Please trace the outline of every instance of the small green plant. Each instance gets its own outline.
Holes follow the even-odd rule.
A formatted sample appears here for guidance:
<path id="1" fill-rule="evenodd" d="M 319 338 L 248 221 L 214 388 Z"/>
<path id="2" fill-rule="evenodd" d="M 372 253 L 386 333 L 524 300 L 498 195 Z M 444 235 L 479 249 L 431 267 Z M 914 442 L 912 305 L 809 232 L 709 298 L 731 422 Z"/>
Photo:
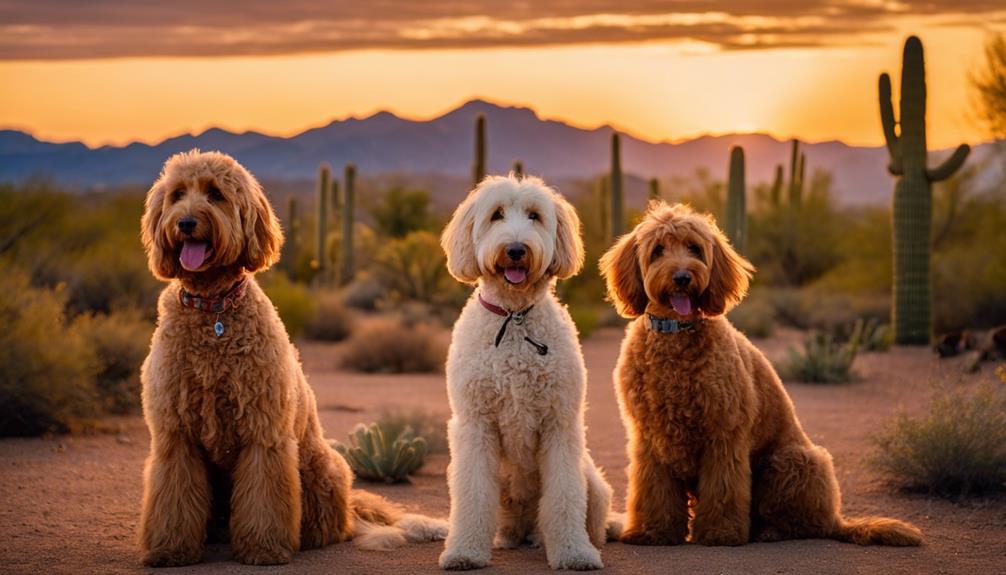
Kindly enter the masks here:
<path id="1" fill-rule="evenodd" d="M 446 343 L 437 331 L 427 324 L 421 324 L 406 326 L 399 319 L 381 318 L 364 324 L 352 334 L 346 346 L 342 360 L 344 366 L 350 370 L 371 373 L 431 373 L 441 371 L 445 364 L 447 353 Z"/>
<path id="2" fill-rule="evenodd" d="M 873 464 L 903 488 L 924 491 L 944 497 L 956 498 L 1006 489 L 1006 393 L 1001 387 L 986 383 L 973 392 L 947 386 L 939 386 L 927 412 L 917 417 L 911 417 L 903 413 L 894 418 L 874 440 L 877 449 L 872 459 Z"/>
<path id="3" fill-rule="evenodd" d="M 378 419 L 377 424 L 385 434 L 395 437 L 401 437 L 407 430 L 426 440 L 427 452 L 431 454 L 448 452 L 447 423 L 448 416 L 441 412 L 434 412 L 421 409 L 415 409 L 409 410 L 398 409 L 382 411 Z"/>
<path id="4" fill-rule="evenodd" d="M 398 434 L 385 433 L 377 423 L 373 423 L 369 426 L 359 423 L 349 436 L 350 446 L 336 442 L 333 447 L 345 458 L 358 478 L 369 481 L 382 482 L 389 484 L 403 482 L 424 464 L 427 448 L 425 440 L 421 437 L 416 437 L 411 428 L 407 427 Z"/>
<path id="5" fill-rule="evenodd" d="M 875 318 L 863 319 L 861 318 L 857 320 L 852 333 L 860 332 L 860 341 L 863 351 L 874 352 L 883 352 L 889 350 L 893 342 L 893 334 L 888 324 L 881 323 Z"/>
<path id="6" fill-rule="evenodd" d="M 322 341 L 340 341 L 346 338 L 352 332 L 353 322 L 353 317 L 344 304 L 340 295 L 332 291 L 322 291 L 317 294 L 315 302 L 315 314 L 309 318 L 304 326 L 304 335 L 310 339 Z"/>
<path id="7" fill-rule="evenodd" d="M 859 349 L 862 326 L 860 323 L 859 331 L 853 333 L 848 342 L 840 343 L 830 333 L 818 332 L 805 339 L 802 352 L 792 347 L 789 350 L 789 358 L 781 367 L 782 374 L 805 383 L 843 383 L 851 381 L 855 376 L 852 366 Z"/>

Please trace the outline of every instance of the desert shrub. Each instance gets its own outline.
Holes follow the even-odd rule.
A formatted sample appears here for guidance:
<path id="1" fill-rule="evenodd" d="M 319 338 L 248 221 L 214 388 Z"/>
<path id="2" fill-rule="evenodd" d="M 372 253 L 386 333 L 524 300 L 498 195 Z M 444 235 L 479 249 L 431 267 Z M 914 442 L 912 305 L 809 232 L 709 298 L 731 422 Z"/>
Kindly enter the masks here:
<path id="1" fill-rule="evenodd" d="M 411 233 L 404 237 L 387 242 L 378 252 L 375 261 L 375 276 L 387 289 L 389 297 L 397 301 L 419 301 L 434 304 L 452 305 L 459 309 L 467 297 L 467 291 L 451 277 L 446 268 L 446 259 L 437 236 L 424 230 Z"/>
<path id="2" fill-rule="evenodd" d="M 94 381 L 99 401 L 106 412 L 119 414 L 139 412 L 140 403 L 140 367 L 149 350 L 153 326 L 141 317 L 138 311 L 130 310 L 109 314 L 83 315 L 74 320 L 74 327 L 93 347 L 98 361 L 99 369 Z"/>
<path id="3" fill-rule="evenodd" d="M 854 338 L 847 342 L 840 343 L 829 333 L 817 332 L 805 339 L 802 351 L 790 346 L 788 352 L 788 358 L 779 368 L 784 377 L 807 383 L 843 383 L 851 381 L 855 376 L 852 368 L 859 346 L 858 338 Z"/>
<path id="4" fill-rule="evenodd" d="M 872 459 L 873 464 L 899 485 L 908 489 L 925 491 L 941 496 L 953 498 L 1006 489 L 1006 394 L 1002 387 L 985 384 L 975 391 L 967 391 L 946 386 L 938 388 L 927 412 L 917 417 L 898 414 L 874 440 L 877 449 Z"/>
<path id="5" fill-rule="evenodd" d="M 100 412 L 93 381 L 101 368 L 93 348 L 82 330 L 74 329 L 64 314 L 65 294 L 60 291 L 30 286 L 27 275 L 5 265 L 0 275 L 0 327 L 0 436 L 30 436 L 52 431 L 62 432 L 74 429 Z"/>
<path id="6" fill-rule="evenodd" d="M 750 338 L 763 338 L 768 337 L 773 333 L 775 326 L 775 310 L 768 298 L 758 293 L 753 293 L 728 313 L 728 317 L 732 324 Z"/>
<path id="7" fill-rule="evenodd" d="M 395 238 L 402 238 L 413 232 L 423 230 L 431 230 L 433 219 L 430 210 L 430 200 L 429 193 L 424 190 L 407 190 L 401 187 L 394 187 L 383 194 L 379 201 L 369 207 L 370 214 L 374 219 L 378 232 L 385 236 Z"/>
<path id="8" fill-rule="evenodd" d="M 585 339 L 589 337 L 596 329 L 600 322 L 601 314 L 601 310 L 597 304 L 592 305 L 588 303 L 582 303 L 578 304 L 569 304 L 568 310 L 575 325 L 580 338 Z"/>
<path id="9" fill-rule="evenodd" d="M 306 322 L 304 326 L 304 335 L 311 339 L 325 341 L 340 341 L 344 339 L 351 333 L 353 325 L 353 318 L 351 313 L 346 309 L 339 294 L 331 291 L 322 291 L 316 294 L 315 305 L 315 313 Z"/>
<path id="10" fill-rule="evenodd" d="M 407 327 L 399 320 L 390 318 L 380 318 L 367 323 L 355 330 L 349 340 L 343 355 L 343 365 L 350 370 L 373 373 L 412 373 L 435 372 L 442 370 L 446 359 L 446 347 L 439 333 L 429 325 L 423 324 Z"/>
<path id="11" fill-rule="evenodd" d="M 853 328 L 853 333 L 860 332 L 860 343 L 862 350 L 870 352 L 881 352 L 888 351 L 893 343 L 893 332 L 889 324 L 879 322 L 876 318 L 871 318 L 866 320 L 860 319 Z"/>
<path id="12" fill-rule="evenodd" d="M 359 277 L 345 287 L 342 294 L 344 304 L 348 307 L 366 311 L 374 311 L 378 309 L 378 304 L 382 299 L 386 297 L 387 293 L 381 283 L 369 275 L 365 275 Z"/>
<path id="13" fill-rule="evenodd" d="M 291 338 L 299 336 L 309 320 L 315 314 L 315 303 L 307 287 L 302 284 L 292 282 L 285 274 L 270 272 L 259 276 L 263 289 L 276 308 Z"/>
<path id="14" fill-rule="evenodd" d="M 357 478 L 369 481 L 382 482 L 391 484 L 406 481 L 409 475 L 415 472 L 424 464 L 427 448 L 425 440 L 421 437 L 416 437 L 413 431 L 408 428 L 393 436 L 374 422 L 369 426 L 359 423 L 349 436 L 350 445 L 334 442 L 333 447 L 346 459 Z"/>
<path id="15" fill-rule="evenodd" d="M 410 430 L 426 440 L 428 453 L 446 453 L 448 449 L 447 428 L 447 416 L 442 413 L 438 413 L 417 409 L 411 410 L 388 410 L 381 413 L 378 419 L 377 423 L 387 436 L 398 437 Z"/>

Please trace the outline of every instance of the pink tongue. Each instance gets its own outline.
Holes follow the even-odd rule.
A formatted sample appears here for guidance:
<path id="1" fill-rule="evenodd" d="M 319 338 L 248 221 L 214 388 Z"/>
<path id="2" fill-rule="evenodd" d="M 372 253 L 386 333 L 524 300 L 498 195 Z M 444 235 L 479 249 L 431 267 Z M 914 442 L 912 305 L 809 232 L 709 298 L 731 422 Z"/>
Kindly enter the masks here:
<path id="1" fill-rule="evenodd" d="M 514 284 L 519 284 L 526 280 L 527 273 L 524 268 L 514 267 L 507 267 L 504 271 L 504 275 L 508 281 Z"/>
<path id="2" fill-rule="evenodd" d="M 690 298 L 685 295 L 671 295 L 671 304 L 677 314 L 683 316 L 687 316 L 691 314 L 691 309 L 692 307 Z"/>
<path id="3" fill-rule="evenodd" d="M 180 256 L 180 263 L 187 271 L 196 271 L 203 264 L 206 253 L 207 244 L 202 242 L 184 241 Z"/>

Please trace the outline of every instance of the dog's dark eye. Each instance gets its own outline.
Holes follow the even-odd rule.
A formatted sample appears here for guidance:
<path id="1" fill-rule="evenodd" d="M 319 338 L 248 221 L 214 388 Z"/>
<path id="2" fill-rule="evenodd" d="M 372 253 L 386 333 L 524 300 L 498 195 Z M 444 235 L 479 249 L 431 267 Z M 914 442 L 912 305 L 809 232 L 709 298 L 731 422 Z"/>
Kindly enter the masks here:
<path id="1" fill-rule="evenodd" d="M 493 213 L 491 217 L 491 221 L 495 221 L 502 220 L 504 217 L 504 213 L 503 208 L 497 208 L 497 210 Z"/>
<path id="2" fill-rule="evenodd" d="M 528 213 L 528 218 L 531 220 L 540 220 L 540 216 L 537 212 L 533 211 L 532 211 Z"/>
<path id="3" fill-rule="evenodd" d="M 692 243 L 687 246 L 690 253 L 694 256 L 698 258 L 702 258 L 702 249 L 696 244 Z"/>
<path id="4" fill-rule="evenodd" d="M 181 200 L 185 193 L 185 190 L 182 188 L 178 188 L 171 192 L 170 197 L 170 201 L 172 204 L 177 202 Z"/>
<path id="5" fill-rule="evenodd" d="M 207 188 L 207 194 L 211 201 L 223 201 L 224 197 L 221 191 L 215 185 L 211 184 Z"/>
<path id="6" fill-rule="evenodd" d="M 663 255 L 664 250 L 663 246 L 658 244 L 653 249 L 651 255 L 651 260 L 656 259 Z"/>

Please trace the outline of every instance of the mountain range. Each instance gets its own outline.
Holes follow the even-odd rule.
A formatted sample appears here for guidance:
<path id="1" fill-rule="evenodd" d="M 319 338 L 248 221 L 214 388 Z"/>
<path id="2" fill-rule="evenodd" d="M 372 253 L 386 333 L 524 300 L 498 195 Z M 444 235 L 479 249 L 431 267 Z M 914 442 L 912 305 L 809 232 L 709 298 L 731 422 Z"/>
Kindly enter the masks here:
<path id="1" fill-rule="evenodd" d="M 599 176 L 609 169 L 611 126 L 583 130 L 560 121 L 542 119 L 530 108 L 499 105 L 482 100 L 473 100 L 439 117 L 424 121 L 404 119 L 385 111 L 363 118 L 347 118 L 285 138 L 254 132 L 235 133 L 214 127 L 197 135 L 185 134 L 151 145 L 137 142 L 122 146 L 91 148 L 79 142 L 55 143 L 42 141 L 25 132 L 0 129 L 0 181 L 20 181 L 39 174 L 80 190 L 128 185 L 147 185 L 155 179 L 164 160 L 172 154 L 190 149 L 219 150 L 233 155 L 265 182 L 304 182 L 313 179 L 319 164 L 326 161 L 337 167 L 354 161 L 362 178 L 423 182 L 442 206 L 463 196 L 471 170 L 475 117 L 483 113 L 487 123 L 488 170 L 492 173 L 507 172 L 516 158 L 522 161 L 526 171 L 556 183 Z M 730 148 L 738 144 L 745 149 L 748 183 L 771 181 L 777 164 L 788 164 L 791 144 L 764 134 L 737 134 L 701 137 L 675 143 L 647 141 L 624 133 L 622 139 L 623 169 L 640 181 L 653 177 L 664 179 L 690 176 L 706 168 L 714 179 L 725 179 Z M 846 206 L 889 202 L 893 181 L 886 171 L 887 151 L 882 147 L 854 147 L 838 141 L 803 143 L 809 175 L 818 168 L 833 173 L 835 199 Z M 645 193 L 639 184 L 630 186 L 628 199 Z M 933 152 L 934 162 L 950 151 Z"/>

